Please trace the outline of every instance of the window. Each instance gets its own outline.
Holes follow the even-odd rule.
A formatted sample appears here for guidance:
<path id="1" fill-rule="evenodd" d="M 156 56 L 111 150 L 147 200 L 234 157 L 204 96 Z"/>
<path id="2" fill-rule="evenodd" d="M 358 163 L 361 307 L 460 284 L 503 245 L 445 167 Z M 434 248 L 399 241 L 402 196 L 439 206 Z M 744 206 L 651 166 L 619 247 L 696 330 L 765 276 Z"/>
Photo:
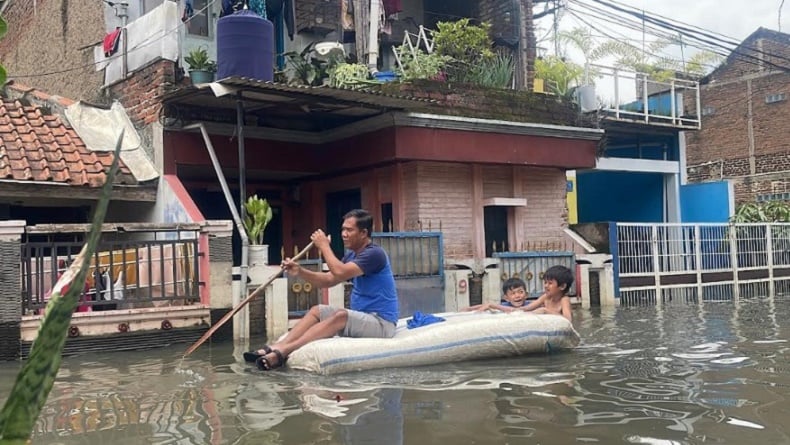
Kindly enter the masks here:
<path id="1" fill-rule="evenodd" d="M 766 96 L 765 101 L 768 104 L 780 102 L 786 100 L 786 94 L 784 93 L 777 93 L 775 94 L 771 94 Z"/>
<path id="2" fill-rule="evenodd" d="M 188 34 L 195 36 L 209 37 L 209 16 L 211 9 L 209 6 L 209 0 L 192 0 L 193 14 L 186 24 Z"/>

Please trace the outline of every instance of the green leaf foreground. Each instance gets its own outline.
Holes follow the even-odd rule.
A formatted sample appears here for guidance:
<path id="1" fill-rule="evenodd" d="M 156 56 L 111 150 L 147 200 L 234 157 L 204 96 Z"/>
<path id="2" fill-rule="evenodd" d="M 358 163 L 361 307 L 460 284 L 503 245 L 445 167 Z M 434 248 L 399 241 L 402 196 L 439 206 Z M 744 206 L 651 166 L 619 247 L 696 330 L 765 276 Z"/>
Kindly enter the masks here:
<path id="1" fill-rule="evenodd" d="M 31 349 L 30 355 L 19 373 L 9 396 L 0 414 L 0 444 L 24 444 L 29 440 L 35 423 L 45 403 L 53 385 L 61 363 L 62 353 L 71 319 L 86 280 L 92 257 L 97 247 L 110 199 L 114 180 L 117 172 L 123 136 L 123 130 L 117 141 L 112 164 L 106 178 L 94 215 L 87 241 L 75 259 L 54 285 L 36 338 Z M 69 286 L 64 295 L 60 294 L 66 286 Z"/>

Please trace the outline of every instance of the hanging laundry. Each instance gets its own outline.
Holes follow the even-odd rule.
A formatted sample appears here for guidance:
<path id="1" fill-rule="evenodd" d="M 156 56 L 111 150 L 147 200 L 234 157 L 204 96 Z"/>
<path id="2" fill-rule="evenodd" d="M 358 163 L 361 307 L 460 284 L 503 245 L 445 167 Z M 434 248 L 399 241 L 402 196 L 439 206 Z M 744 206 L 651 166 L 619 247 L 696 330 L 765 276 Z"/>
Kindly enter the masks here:
<path id="1" fill-rule="evenodd" d="M 341 23 L 344 30 L 353 30 L 354 28 L 353 1 L 349 0 L 342 0 L 341 7 Z"/>
<path id="2" fill-rule="evenodd" d="M 103 43 L 103 49 L 105 57 L 109 57 L 114 54 L 118 50 L 121 36 L 122 32 L 122 28 L 116 26 L 116 29 L 107 34 L 104 38 Z"/>
<path id="3" fill-rule="evenodd" d="M 185 22 L 192 18 L 194 14 L 194 12 L 192 0 L 185 0 L 184 13 L 183 11 L 182 19 L 181 17 L 182 22 Z"/>
<path id="4" fill-rule="evenodd" d="M 392 15 L 402 11 L 402 0 L 383 0 L 383 6 L 385 14 L 388 17 Z"/>
<path id="5" fill-rule="evenodd" d="M 248 5 L 248 9 L 254 12 L 266 20 L 267 18 L 265 0 L 248 0 L 247 5 Z"/>

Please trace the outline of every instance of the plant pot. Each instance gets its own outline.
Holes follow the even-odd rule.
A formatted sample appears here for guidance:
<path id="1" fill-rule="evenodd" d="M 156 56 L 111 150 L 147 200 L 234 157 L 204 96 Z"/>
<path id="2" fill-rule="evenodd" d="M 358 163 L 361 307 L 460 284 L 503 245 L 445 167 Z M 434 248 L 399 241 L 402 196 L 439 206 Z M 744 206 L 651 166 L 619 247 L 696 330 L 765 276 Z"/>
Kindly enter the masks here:
<path id="1" fill-rule="evenodd" d="M 214 72 L 201 70 L 189 70 L 189 76 L 193 84 L 197 84 L 208 83 L 212 82 L 214 79 Z"/>
<path id="2" fill-rule="evenodd" d="M 248 275 L 250 284 L 257 285 L 264 282 L 269 274 L 267 270 L 269 245 L 249 245 L 248 250 Z"/>

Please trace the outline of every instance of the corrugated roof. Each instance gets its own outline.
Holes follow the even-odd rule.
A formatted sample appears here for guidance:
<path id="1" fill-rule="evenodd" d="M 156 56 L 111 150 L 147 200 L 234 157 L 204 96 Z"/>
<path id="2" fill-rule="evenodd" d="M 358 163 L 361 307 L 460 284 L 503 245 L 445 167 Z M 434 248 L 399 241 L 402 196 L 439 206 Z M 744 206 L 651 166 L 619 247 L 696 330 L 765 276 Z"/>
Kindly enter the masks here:
<path id="1" fill-rule="evenodd" d="M 88 149 L 73 129 L 67 128 L 57 116 L 44 114 L 39 107 L 32 105 L 23 105 L 20 101 L 3 98 L 0 107 L 0 180 L 32 181 L 51 182 L 92 187 L 101 187 L 107 178 L 105 172 L 112 164 L 113 154 L 94 152 Z M 136 184 L 137 182 L 127 167 L 122 162 L 115 183 L 124 184 Z"/>

